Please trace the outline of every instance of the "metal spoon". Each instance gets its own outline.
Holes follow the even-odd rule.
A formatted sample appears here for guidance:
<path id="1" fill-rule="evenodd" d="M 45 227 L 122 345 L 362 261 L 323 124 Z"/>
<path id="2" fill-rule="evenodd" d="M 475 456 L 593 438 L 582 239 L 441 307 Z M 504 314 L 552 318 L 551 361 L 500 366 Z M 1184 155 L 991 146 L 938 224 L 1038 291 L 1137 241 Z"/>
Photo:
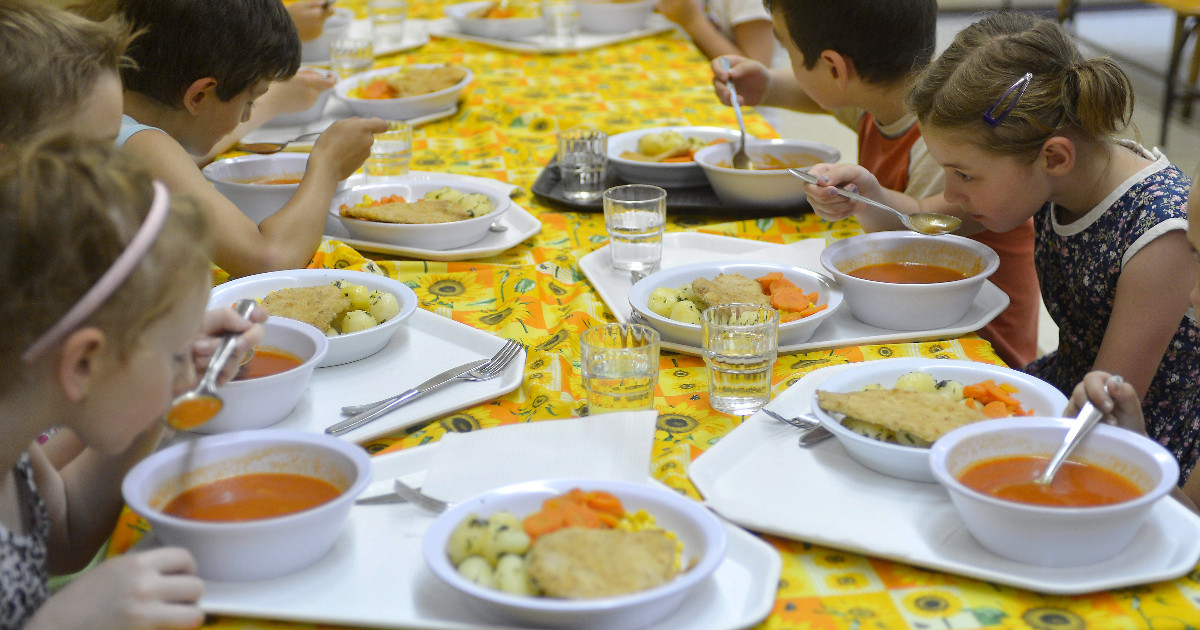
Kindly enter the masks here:
<path id="1" fill-rule="evenodd" d="M 318 136 L 323 132 L 313 132 L 304 134 L 283 142 L 260 142 L 240 144 L 237 148 L 246 152 L 258 154 L 271 154 L 279 152 L 283 150 L 290 144 L 305 138 Z"/>
<path id="2" fill-rule="evenodd" d="M 1103 412 L 1093 406 L 1091 402 L 1087 402 L 1082 407 L 1076 418 L 1076 422 L 1067 433 L 1062 444 L 1051 460 L 1045 471 L 1033 483 L 1041 485 L 1050 485 L 1055 475 L 1066 459 L 1079 443 L 1103 416 Z"/>
<path id="3" fill-rule="evenodd" d="M 194 388 L 176 397 L 164 418 L 165 425 L 177 430 L 190 430 L 200 426 L 216 415 L 223 408 L 223 401 L 215 391 L 217 379 L 227 363 L 232 357 L 240 337 L 240 333 L 229 333 L 224 335 L 212 356 L 201 379 Z M 244 318 L 249 316 L 258 305 L 254 299 L 244 299 L 235 304 L 235 311 Z"/>
<path id="4" fill-rule="evenodd" d="M 726 84 L 731 93 L 731 103 L 734 109 L 741 136 L 737 150 L 732 157 L 731 163 L 734 169 L 750 170 L 754 169 L 753 162 L 745 152 L 746 134 L 743 118 L 736 89 L 732 80 L 727 80 Z M 730 72 L 730 64 L 727 57 L 722 57 L 722 66 L 727 73 Z"/>
<path id="5" fill-rule="evenodd" d="M 833 187 L 838 194 L 853 200 L 861 202 L 892 213 L 898 217 L 905 227 L 912 231 L 927 235 L 941 235 L 953 232 L 960 228 L 963 220 L 953 216 L 935 213 L 923 213 L 906 214 L 879 202 L 840 187 Z M 818 178 L 801 169 L 794 168 L 788 169 L 791 174 L 810 184 L 819 185 Z"/>

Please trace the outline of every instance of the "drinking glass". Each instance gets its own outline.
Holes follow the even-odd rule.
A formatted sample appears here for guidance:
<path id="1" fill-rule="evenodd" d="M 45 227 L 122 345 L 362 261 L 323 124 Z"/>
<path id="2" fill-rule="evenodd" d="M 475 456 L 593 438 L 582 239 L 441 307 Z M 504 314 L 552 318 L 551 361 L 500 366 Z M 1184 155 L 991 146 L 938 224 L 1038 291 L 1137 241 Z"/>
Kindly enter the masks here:
<path id="1" fill-rule="evenodd" d="M 574 45 L 580 28 L 580 15 L 577 0 L 543 0 L 542 5 L 543 17 L 551 45 L 559 47 L 569 47 Z"/>
<path id="2" fill-rule="evenodd" d="M 597 198 L 604 192 L 604 171 L 607 161 L 607 135 L 602 131 L 586 128 L 573 128 L 558 133 L 558 165 L 561 178 L 564 196 L 571 200 L 588 202 Z"/>
<path id="3" fill-rule="evenodd" d="M 404 40 L 406 17 L 408 5 L 408 0 L 368 0 L 367 7 L 372 29 L 372 39 L 380 47 L 399 45 Z"/>
<path id="4" fill-rule="evenodd" d="M 369 70 L 374 62 L 374 50 L 371 40 L 351 38 L 334 40 L 330 44 L 330 68 L 343 79 L 355 74 Z"/>
<path id="5" fill-rule="evenodd" d="M 388 120 L 388 130 L 375 134 L 369 156 L 364 165 L 364 174 L 371 180 L 407 174 L 412 155 L 412 130 L 408 122 L 396 120 Z"/>
<path id="6" fill-rule="evenodd" d="M 659 367 L 660 335 L 655 329 L 643 325 L 614 323 L 590 327 L 581 334 L 580 341 L 582 374 L 590 414 L 614 411 L 652 409 Z"/>
<path id="7" fill-rule="evenodd" d="M 609 250 L 614 269 L 647 272 L 658 266 L 661 260 L 666 211 L 666 190 L 656 186 L 639 184 L 611 187 L 603 193 L 603 202 L 606 230 L 609 236 Z"/>
<path id="8" fill-rule="evenodd" d="M 768 306 L 751 304 L 733 303 L 713 306 L 704 310 L 701 316 L 703 355 L 708 369 L 710 405 L 719 412 L 735 415 L 751 415 L 770 401 L 773 366 L 777 357 L 778 312 Z"/>

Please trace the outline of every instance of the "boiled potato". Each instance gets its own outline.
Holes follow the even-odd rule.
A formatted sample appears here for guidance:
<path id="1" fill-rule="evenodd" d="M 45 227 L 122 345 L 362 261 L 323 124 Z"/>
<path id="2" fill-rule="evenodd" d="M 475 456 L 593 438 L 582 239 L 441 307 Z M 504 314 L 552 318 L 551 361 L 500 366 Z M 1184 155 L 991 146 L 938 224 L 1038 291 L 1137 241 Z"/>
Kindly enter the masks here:
<path id="1" fill-rule="evenodd" d="M 370 293 L 370 304 L 367 312 L 380 323 L 387 321 L 399 314 L 400 308 L 396 296 L 390 293 L 376 290 Z"/>
<path id="2" fill-rule="evenodd" d="M 325 334 L 328 337 L 335 337 L 339 335 L 338 331 L 332 326 L 326 329 Z"/>
<path id="3" fill-rule="evenodd" d="M 480 556 L 488 534 L 489 521 L 472 514 L 459 524 L 448 539 L 447 548 L 448 557 L 455 565 L 459 565 L 469 556 Z"/>
<path id="4" fill-rule="evenodd" d="M 670 317 L 671 310 L 680 300 L 678 291 L 667 287 L 659 287 L 652 292 L 648 299 L 648 308 L 653 312 L 663 317 Z"/>
<path id="5" fill-rule="evenodd" d="M 678 301 L 672 308 L 668 318 L 685 323 L 700 324 L 700 318 L 701 312 L 693 301 Z"/>
<path id="6" fill-rule="evenodd" d="M 369 308 L 370 304 L 370 290 L 361 285 L 355 285 L 343 280 L 333 282 L 343 293 L 351 302 L 351 309 L 360 310 L 365 310 Z"/>
<path id="7" fill-rule="evenodd" d="M 529 576 L 526 563 L 523 557 L 513 554 L 504 554 L 498 561 L 493 575 L 496 588 L 503 591 L 523 595 L 537 595 L 539 591 Z"/>
<path id="8" fill-rule="evenodd" d="M 844 417 L 841 424 L 848 429 L 872 439 L 887 442 L 896 442 L 894 434 L 891 430 L 876 424 L 866 422 L 850 417 Z"/>
<path id="9" fill-rule="evenodd" d="M 675 131 L 667 131 L 657 132 L 646 134 L 640 137 L 638 141 L 638 152 L 647 156 L 654 156 L 674 149 L 688 142 L 682 135 Z"/>
<path id="10" fill-rule="evenodd" d="M 907 431 L 899 430 L 894 431 L 895 440 L 898 444 L 920 447 L 927 447 L 933 443 L 929 441 L 912 434 Z"/>
<path id="11" fill-rule="evenodd" d="M 937 384 L 936 379 L 929 373 L 915 371 L 902 375 L 896 382 L 895 389 L 922 392 L 935 392 Z"/>
<path id="12" fill-rule="evenodd" d="M 347 312 L 340 322 L 339 328 L 342 334 L 346 334 L 372 328 L 378 324 L 377 320 L 364 310 L 352 310 Z"/>
<path id="13" fill-rule="evenodd" d="M 488 533 L 481 550 L 483 557 L 494 565 L 503 554 L 524 554 L 531 547 L 531 540 L 516 519 L 497 519 L 494 514 L 489 520 Z"/>
<path id="14" fill-rule="evenodd" d="M 464 578 L 482 586 L 490 588 L 495 588 L 495 578 L 493 570 L 487 560 L 480 556 L 472 555 L 464 559 L 458 566 L 458 571 Z"/>
<path id="15" fill-rule="evenodd" d="M 963 383 L 952 380 L 945 380 L 937 383 L 936 387 L 936 391 L 946 396 L 952 400 L 963 400 Z"/>
<path id="16" fill-rule="evenodd" d="M 691 284 L 683 285 L 679 290 L 679 299 L 693 302 L 702 310 L 706 306 L 701 298 L 696 293 Z"/>

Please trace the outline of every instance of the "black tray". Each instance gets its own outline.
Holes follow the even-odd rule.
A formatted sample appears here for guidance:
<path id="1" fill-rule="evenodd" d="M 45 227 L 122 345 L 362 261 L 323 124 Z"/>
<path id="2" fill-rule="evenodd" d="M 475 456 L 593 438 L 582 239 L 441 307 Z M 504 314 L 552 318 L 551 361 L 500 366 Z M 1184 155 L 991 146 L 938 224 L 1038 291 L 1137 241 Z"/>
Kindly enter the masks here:
<path id="1" fill-rule="evenodd" d="M 740 218 L 782 216 L 798 214 L 812 211 L 806 199 L 794 208 L 786 209 L 749 206 L 722 203 L 711 186 L 705 185 L 682 188 L 667 188 L 667 208 L 669 212 L 685 214 L 725 214 L 736 213 Z M 603 212 L 603 206 L 600 198 L 586 202 L 566 198 L 563 194 L 561 176 L 557 165 L 553 162 L 542 170 L 532 187 L 532 192 L 540 198 L 553 204 L 573 211 L 592 212 Z M 618 176 L 614 169 L 606 169 L 605 188 L 627 183 Z"/>

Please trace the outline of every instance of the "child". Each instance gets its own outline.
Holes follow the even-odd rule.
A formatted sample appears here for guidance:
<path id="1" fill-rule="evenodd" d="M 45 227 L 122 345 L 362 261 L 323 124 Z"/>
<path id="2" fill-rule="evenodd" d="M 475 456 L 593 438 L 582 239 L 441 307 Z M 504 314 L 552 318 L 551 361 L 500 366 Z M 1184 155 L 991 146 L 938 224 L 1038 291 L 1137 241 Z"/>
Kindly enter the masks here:
<path id="1" fill-rule="evenodd" d="M 188 551 L 165 547 L 110 560 L 83 574 L 51 598 L 46 591 L 47 575 L 73 572 L 84 566 L 111 532 L 121 508 L 120 482 L 128 469 L 156 446 L 162 430 L 155 424 L 173 397 L 196 378 L 193 354 L 210 285 L 207 257 L 208 225 L 189 203 L 172 202 L 164 187 L 105 142 L 60 136 L 8 148 L 0 156 L 0 218 L 6 246 L 0 249 L 0 316 L 9 323 L 5 343 L 0 346 L 0 415 L 5 440 L 0 441 L 0 555 L 5 561 L 0 576 L 0 628 L 74 628 L 195 627 L 204 619 L 196 603 L 204 588 Z M 65 426 L 88 447 L 60 471 L 50 464 L 34 439 L 51 426 Z M 227 309 L 206 319 L 207 331 L 246 330 L 249 325 Z M 261 341 L 262 327 L 252 327 L 242 345 Z M 211 355 L 212 338 L 202 344 Z"/>
<path id="2" fill-rule="evenodd" d="M 291 77 L 299 67 L 299 41 L 291 19 L 280 0 L 119 0 L 116 10 L 133 28 L 144 32 L 129 47 L 128 55 L 137 66 L 121 70 L 125 88 L 124 119 L 117 145 L 139 158 L 174 191 L 195 199 L 214 227 L 213 262 L 233 276 L 306 266 L 319 243 L 336 184 L 353 173 L 368 156 L 374 134 L 387 129 L 384 120 L 353 118 L 336 122 L 317 139 L 298 191 L 284 207 L 257 226 L 206 181 L 191 157 L 203 155 L 248 117 L 255 101 L 272 81 Z"/>
<path id="3" fill-rule="evenodd" d="M 0 95 L 0 145 L 20 144 L 47 128 L 65 129 L 96 138 L 115 139 L 120 126 L 122 99 L 119 69 L 124 51 L 130 40 L 129 30 L 117 20 L 96 23 L 35 0 L 6 0 L 0 4 Z"/>
<path id="4" fill-rule="evenodd" d="M 758 0 L 692 0 L 659 0 L 655 9 L 671 21 L 679 25 L 708 59 L 714 59 L 723 55 L 737 55 L 754 60 L 768 67 L 785 64 L 784 54 L 775 40 L 771 23 L 771 17 Z"/>
<path id="5" fill-rule="evenodd" d="M 1134 97 L 1129 79 L 1111 59 L 1083 59 L 1070 37 L 1058 24 L 1014 12 L 990 15 L 961 32 L 944 54 L 919 76 L 908 98 L 932 155 L 947 171 L 946 197 L 988 228 L 1002 233 L 1035 218 L 1037 265 L 1044 301 L 1060 332 L 1058 350 L 1025 368 L 1068 394 L 1090 369 L 1121 375 L 1143 403 L 1146 433 L 1177 455 L 1185 483 L 1199 455 L 1197 418 L 1200 414 L 1200 329 L 1189 310 L 1188 291 L 1195 285 L 1196 267 L 1179 263 L 1190 257 L 1185 200 L 1190 180 L 1156 150 L 1151 152 L 1132 142 L 1113 139 L 1130 121 Z M 856 179 L 861 191 L 873 197 L 879 188 L 867 178 Z"/>
<path id="6" fill-rule="evenodd" d="M 942 198 L 945 181 L 941 169 L 929 155 L 914 117 L 903 102 L 912 76 L 928 64 L 934 52 L 937 9 L 935 0 L 848 0 L 830 3 L 813 0 L 768 0 L 776 32 L 792 59 L 792 73 L 771 72 L 759 64 L 734 58 L 729 75 L 714 61 L 715 83 L 719 97 L 727 103 L 729 93 L 723 81 L 732 76 L 741 99 L 749 104 L 776 105 L 807 112 L 829 112 L 859 133 L 859 165 L 816 165 L 811 171 L 832 185 L 853 184 L 855 175 L 869 171 L 884 190 L 878 198 L 907 213 L 922 210 L 958 215 L 967 220 L 959 232 L 991 247 L 1000 255 L 1000 269 L 989 279 L 1009 296 L 1010 306 L 978 333 L 991 344 L 1007 364 L 1021 366 L 1035 359 L 1039 291 L 1033 264 L 1033 228 L 1030 222 L 1004 234 L 986 231 Z M 810 202 L 818 214 L 828 220 L 844 219 L 853 212 L 865 230 L 904 229 L 895 219 L 865 205 L 846 202 L 828 186 L 806 186 Z"/>

